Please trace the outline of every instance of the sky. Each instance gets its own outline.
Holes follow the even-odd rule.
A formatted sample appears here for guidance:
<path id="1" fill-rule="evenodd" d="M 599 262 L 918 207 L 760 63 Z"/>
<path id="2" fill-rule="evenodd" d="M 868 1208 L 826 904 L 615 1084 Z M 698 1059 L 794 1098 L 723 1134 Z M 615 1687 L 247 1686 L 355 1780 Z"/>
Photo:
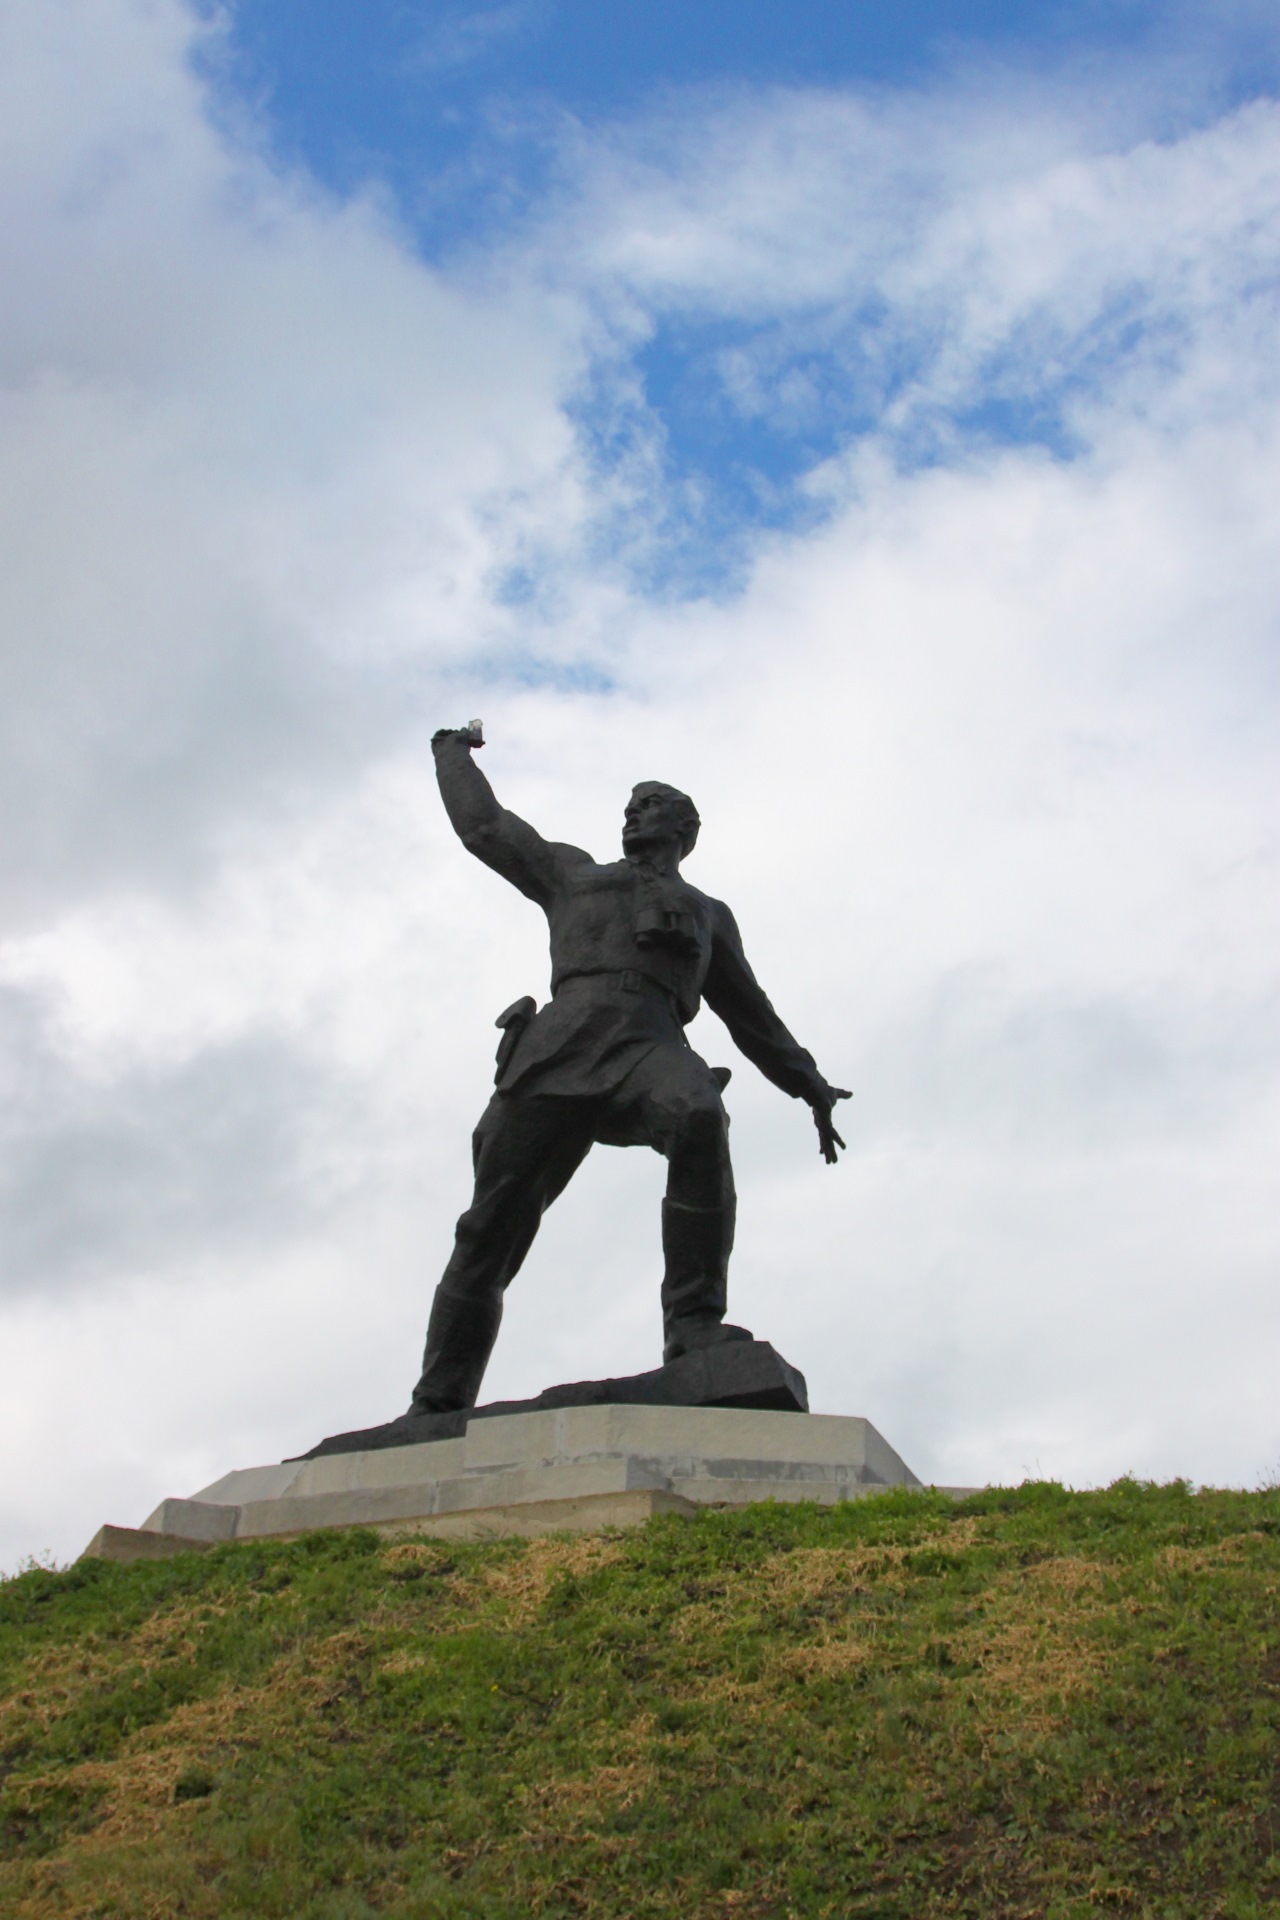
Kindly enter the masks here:
<path id="1" fill-rule="evenodd" d="M 1263 5 L 952 4 L 412 4 L 410 0 L 0 0 L 0 1568 L 74 1558 L 102 1522 L 136 1526 L 160 1499 L 402 1412 L 416 1376 L 429 1299 L 469 1192 L 469 1132 L 489 1096 L 497 1011 L 548 983 L 543 919 L 453 840 L 433 785 L 430 733 L 481 715 L 498 796 L 548 834 L 612 858 L 630 785 L 662 778 L 693 793 L 704 825 L 686 877 L 731 904 L 765 991 L 848 1101 L 840 1166 L 823 1165 L 807 1110 L 764 1082 L 705 1010 L 690 1040 L 734 1075 L 728 1096 L 740 1205 L 730 1310 L 807 1374 L 814 1410 L 867 1416 L 924 1479 L 946 1484 L 1143 1477 L 1250 1486 L 1280 1474 L 1276 697 L 1280 585 L 1280 26 Z M 658 1364 L 659 1159 L 598 1147 L 552 1212 L 510 1296 L 486 1398 Z"/>

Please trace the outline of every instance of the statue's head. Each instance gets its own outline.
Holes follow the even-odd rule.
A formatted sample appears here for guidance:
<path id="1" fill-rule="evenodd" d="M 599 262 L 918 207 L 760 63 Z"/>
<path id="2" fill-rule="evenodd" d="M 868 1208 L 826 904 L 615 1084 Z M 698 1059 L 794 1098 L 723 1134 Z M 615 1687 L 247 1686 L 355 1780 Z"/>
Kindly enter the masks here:
<path id="1" fill-rule="evenodd" d="M 645 782 L 636 786 L 625 809 L 622 842 L 624 854 L 642 853 L 675 843 L 679 846 L 679 858 L 684 859 L 692 850 L 698 837 L 700 818 L 690 796 L 662 782 Z"/>

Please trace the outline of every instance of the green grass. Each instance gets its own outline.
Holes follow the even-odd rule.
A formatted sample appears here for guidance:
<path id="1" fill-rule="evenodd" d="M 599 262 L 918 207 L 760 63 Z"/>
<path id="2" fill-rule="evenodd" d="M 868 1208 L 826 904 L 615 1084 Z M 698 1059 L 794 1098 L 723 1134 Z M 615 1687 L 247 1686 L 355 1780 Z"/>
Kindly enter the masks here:
<path id="1" fill-rule="evenodd" d="M 828 1510 L 798 1504 L 657 1520 L 633 1532 L 466 1546 L 348 1531 L 122 1567 L 94 1561 L 60 1572 L 33 1569 L 0 1586 L 0 1911 L 7 1916 L 315 1916 L 315 1920 L 524 1920 L 524 1916 L 965 1916 L 1065 1920 L 1111 1912 L 1173 1920 L 1249 1920 L 1280 1913 L 1280 1493 L 1201 1492 L 1125 1482 L 1087 1495 L 1040 1483 L 955 1504 L 936 1494 L 891 1494 Z"/>

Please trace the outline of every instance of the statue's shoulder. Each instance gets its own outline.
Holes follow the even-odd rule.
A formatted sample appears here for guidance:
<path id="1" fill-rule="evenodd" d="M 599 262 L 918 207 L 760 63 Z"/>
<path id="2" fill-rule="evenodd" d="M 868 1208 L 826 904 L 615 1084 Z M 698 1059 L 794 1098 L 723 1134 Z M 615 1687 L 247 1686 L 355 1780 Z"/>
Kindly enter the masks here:
<path id="1" fill-rule="evenodd" d="M 706 893 L 694 886 L 680 875 L 681 883 L 703 912 L 716 924 L 725 919 L 732 921 L 732 916 L 726 904 L 717 898 Z"/>
<path id="2" fill-rule="evenodd" d="M 559 862 L 566 868 L 597 865 L 593 856 L 584 850 L 569 843 L 550 843 L 552 852 Z"/>

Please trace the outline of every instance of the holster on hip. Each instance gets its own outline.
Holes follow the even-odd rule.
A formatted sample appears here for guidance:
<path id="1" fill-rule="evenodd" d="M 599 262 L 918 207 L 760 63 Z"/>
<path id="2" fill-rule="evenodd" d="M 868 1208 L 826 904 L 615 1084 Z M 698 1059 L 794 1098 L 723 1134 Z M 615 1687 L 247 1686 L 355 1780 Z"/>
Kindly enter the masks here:
<path id="1" fill-rule="evenodd" d="M 538 1009 L 534 997 L 526 995 L 514 1002 L 497 1017 L 494 1025 L 503 1031 L 496 1053 L 495 1085 L 500 1082 L 514 1053 L 522 1034 L 535 1017 Z"/>

